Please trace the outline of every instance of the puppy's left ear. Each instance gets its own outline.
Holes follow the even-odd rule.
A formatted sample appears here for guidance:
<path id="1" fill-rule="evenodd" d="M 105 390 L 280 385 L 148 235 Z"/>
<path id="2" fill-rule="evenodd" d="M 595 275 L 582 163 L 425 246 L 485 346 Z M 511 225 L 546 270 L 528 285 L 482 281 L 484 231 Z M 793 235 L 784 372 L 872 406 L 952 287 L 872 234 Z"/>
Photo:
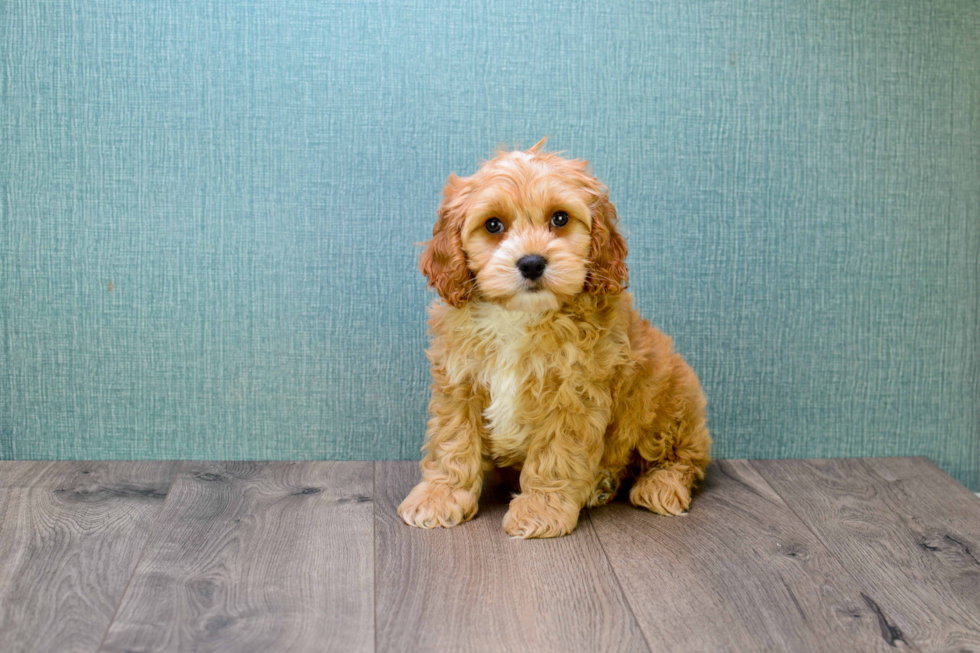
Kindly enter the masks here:
<path id="1" fill-rule="evenodd" d="M 617 216 L 615 208 L 608 198 L 608 193 L 603 192 L 593 206 L 592 213 L 591 246 L 590 253 L 591 259 L 585 284 L 585 290 L 593 295 L 618 294 L 628 287 L 629 280 L 628 269 L 625 262 L 627 254 L 627 245 L 617 228 Z"/>
<path id="2" fill-rule="evenodd" d="M 443 300 L 449 305 L 459 308 L 469 299 L 474 287 L 472 272 L 468 268 L 465 254 L 462 244 L 460 232 L 465 181 L 454 174 L 450 174 L 443 191 L 443 199 L 438 210 L 438 216 L 433 231 L 433 237 L 424 244 L 426 248 L 420 257 L 419 269 L 428 278 L 428 286 L 435 289 Z"/>

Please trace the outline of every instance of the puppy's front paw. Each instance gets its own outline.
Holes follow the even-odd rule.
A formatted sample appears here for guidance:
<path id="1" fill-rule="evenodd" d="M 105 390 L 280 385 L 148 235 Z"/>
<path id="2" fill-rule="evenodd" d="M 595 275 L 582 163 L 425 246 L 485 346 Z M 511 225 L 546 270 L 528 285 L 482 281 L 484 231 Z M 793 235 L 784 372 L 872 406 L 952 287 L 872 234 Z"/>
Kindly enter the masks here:
<path id="1" fill-rule="evenodd" d="M 461 489 L 454 489 L 444 485 L 431 484 L 424 480 L 415 487 L 398 508 L 398 513 L 407 524 L 421 528 L 451 527 L 470 519 L 478 512 L 478 497 L 474 492 Z"/>
<path id="2" fill-rule="evenodd" d="M 503 526 L 508 535 L 525 539 L 534 538 L 545 538 L 563 536 L 572 532 L 577 525 L 580 509 L 558 495 L 538 492 L 530 492 L 518 495 L 511 501 L 510 507 L 503 520 Z"/>

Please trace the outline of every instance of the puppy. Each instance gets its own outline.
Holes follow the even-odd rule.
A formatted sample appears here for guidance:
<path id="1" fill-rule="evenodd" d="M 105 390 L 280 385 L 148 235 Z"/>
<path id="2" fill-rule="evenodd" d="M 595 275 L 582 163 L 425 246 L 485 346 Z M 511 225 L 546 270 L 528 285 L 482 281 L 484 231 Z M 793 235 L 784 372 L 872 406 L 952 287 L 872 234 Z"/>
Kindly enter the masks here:
<path id="1" fill-rule="evenodd" d="M 627 292 L 626 248 L 607 189 L 590 173 L 587 162 L 542 152 L 543 140 L 527 151 L 500 152 L 471 177 L 448 176 L 433 233 L 420 259 L 420 269 L 441 298 L 429 307 L 431 346 L 427 352 L 433 380 L 420 481 L 397 511 L 407 524 L 423 528 L 450 527 L 472 518 L 477 512 L 484 471 L 496 466 L 520 469 L 520 488 L 502 522 L 506 533 L 519 538 L 566 536 L 575 528 L 583 506 L 602 506 L 615 497 L 623 478 L 636 477 L 628 497 L 633 504 L 663 515 L 680 515 L 690 507 L 692 486 L 704 476 L 711 443 L 705 416 L 705 400 L 695 373 L 673 349 L 671 340 L 638 315 Z"/>

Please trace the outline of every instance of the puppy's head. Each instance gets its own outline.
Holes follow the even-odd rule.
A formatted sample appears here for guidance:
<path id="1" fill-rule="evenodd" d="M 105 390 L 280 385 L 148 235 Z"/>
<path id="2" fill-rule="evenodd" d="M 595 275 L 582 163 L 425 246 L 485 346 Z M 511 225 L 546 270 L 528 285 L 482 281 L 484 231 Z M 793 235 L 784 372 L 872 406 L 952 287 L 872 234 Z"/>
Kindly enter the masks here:
<path id="1" fill-rule="evenodd" d="M 626 243 L 616 229 L 616 213 L 605 188 L 589 171 L 586 161 L 565 159 L 555 154 L 541 152 L 543 140 L 527 151 L 500 152 L 470 177 L 448 176 L 435 227 L 420 261 L 420 269 L 447 304 L 458 307 L 477 294 L 510 310 L 536 311 L 553 310 L 580 293 L 618 293 L 627 286 Z"/>

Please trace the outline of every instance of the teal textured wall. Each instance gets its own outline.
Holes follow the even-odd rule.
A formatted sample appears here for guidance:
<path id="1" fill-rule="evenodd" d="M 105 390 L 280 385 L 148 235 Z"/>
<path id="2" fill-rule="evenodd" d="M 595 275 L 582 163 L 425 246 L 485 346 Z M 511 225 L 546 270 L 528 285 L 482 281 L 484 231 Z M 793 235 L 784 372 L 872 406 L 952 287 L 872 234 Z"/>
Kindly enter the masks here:
<path id="1" fill-rule="evenodd" d="M 704 380 L 719 457 L 926 455 L 976 490 L 980 468 L 980 4 L 972 0 L 554 2 L 426 2 L 4 0 L 0 13 L 0 458 L 414 458 L 422 439 L 429 377 L 423 353 L 426 293 L 413 246 L 430 232 L 442 182 L 450 171 L 467 174 L 500 142 L 529 145 L 550 133 L 550 147 L 589 159 L 609 186 L 629 236 L 633 290 L 643 313 L 667 331 Z"/>

